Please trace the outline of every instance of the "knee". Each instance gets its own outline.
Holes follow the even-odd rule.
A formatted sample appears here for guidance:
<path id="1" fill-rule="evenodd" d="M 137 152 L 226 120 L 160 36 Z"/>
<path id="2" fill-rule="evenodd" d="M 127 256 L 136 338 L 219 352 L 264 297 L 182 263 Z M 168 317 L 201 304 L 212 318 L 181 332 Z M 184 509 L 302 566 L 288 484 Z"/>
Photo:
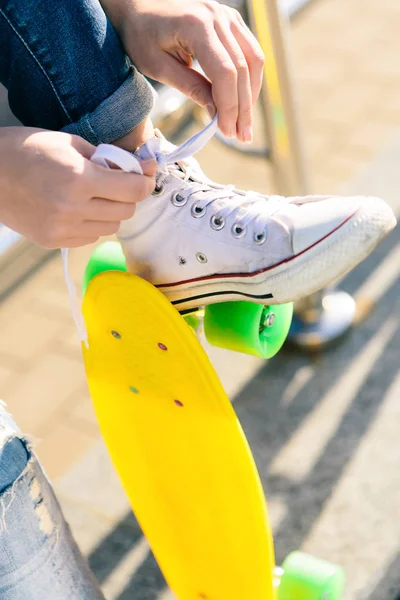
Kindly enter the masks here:
<path id="1" fill-rule="evenodd" d="M 25 443 L 18 435 L 19 433 L 17 428 L 7 413 L 4 410 L 0 405 L 0 494 L 2 494 L 19 476 L 24 470 L 29 460 L 29 452 Z"/>

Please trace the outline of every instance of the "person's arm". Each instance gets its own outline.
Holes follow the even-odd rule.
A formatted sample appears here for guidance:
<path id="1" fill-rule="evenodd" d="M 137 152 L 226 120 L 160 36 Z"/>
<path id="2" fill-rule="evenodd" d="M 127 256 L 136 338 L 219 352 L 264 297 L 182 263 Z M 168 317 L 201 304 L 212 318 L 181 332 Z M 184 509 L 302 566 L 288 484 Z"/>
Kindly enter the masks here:
<path id="1" fill-rule="evenodd" d="M 49 248 L 72 247 L 81 246 L 96 241 L 99 237 L 116 233 L 121 221 L 131 217 L 135 209 L 135 203 L 147 197 L 154 189 L 156 164 L 142 165 L 148 177 L 101 167 L 89 161 L 96 148 L 79 137 L 63 133 L 20 127 L 0 128 L 0 222 L 42 246 Z"/>
<path id="2" fill-rule="evenodd" d="M 99 0 L 118 34 L 127 53 L 138 69 L 151 78 L 176 88 L 212 113 L 217 108 L 219 127 L 224 134 L 230 137 L 238 137 L 243 141 L 252 141 L 252 108 L 260 92 L 264 59 L 262 51 L 257 41 L 236 10 L 212 0 Z M 197 59 L 204 72 L 205 77 L 192 68 L 193 57 Z"/>

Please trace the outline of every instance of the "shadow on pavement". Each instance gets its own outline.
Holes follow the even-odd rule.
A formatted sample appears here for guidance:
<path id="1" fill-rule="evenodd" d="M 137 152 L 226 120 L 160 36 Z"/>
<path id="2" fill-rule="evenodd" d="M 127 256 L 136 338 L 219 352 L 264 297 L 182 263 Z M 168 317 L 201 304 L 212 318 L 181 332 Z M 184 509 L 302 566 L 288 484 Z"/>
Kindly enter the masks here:
<path id="1" fill-rule="evenodd" d="M 384 597 L 387 600 L 400 600 L 400 596 L 399 592 L 400 588 L 400 553 L 395 556 L 395 557 L 384 572 L 372 591 L 367 591 L 364 597 L 370 600 L 380 600 Z"/>

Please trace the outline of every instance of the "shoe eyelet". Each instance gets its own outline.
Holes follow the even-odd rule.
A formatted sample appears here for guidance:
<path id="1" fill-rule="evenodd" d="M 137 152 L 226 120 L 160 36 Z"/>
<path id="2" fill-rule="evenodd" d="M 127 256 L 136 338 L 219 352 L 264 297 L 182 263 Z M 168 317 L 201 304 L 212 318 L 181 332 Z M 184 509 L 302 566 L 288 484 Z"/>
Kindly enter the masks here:
<path id="1" fill-rule="evenodd" d="M 161 184 L 159 187 L 157 184 L 152 193 L 153 196 L 157 196 L 161 195 L 164 191 L 165 187 L 164 184 Z"/>
<path id="2" fill-rule="evenodd" d="M 207 263 L 208 261 L 207 257 L 203 254 L 203 253 L 199 252 L 196 254 L 196 258 L 198 261 L 199 262 L 203 264 Z"/>
<path id="3" fill-rule="evenodd" d="M 217 231 L 222 229 L 225 225 L 226 222 L 224 218 L 217 215 L 213 215 L 210 220 L 210 224 L 212 228 L 213 229 Z"/>
<path id="4" fill-rule="evenodd" d="M 266 242 L 267 236 L 267 231 L 265 228 L 262 233 L 254 234 L 254 241 L 257 245 L 261 245 Z"/>
<path id="5" fill-rule="evenodd" d="M 179 207 L 184 206 L 187 202 L 188 198 L 180 195 L 179 192 L 176 192 L 172 195 L 171 200 L 172 204 L 177 207 Z"/>
<path id="6" fill-rule="evenodd" d="M 243 226 L 239 223 L 235 223 L 232 227 L 232 236 L 238 239 L 242 237 L 246 234 L 247 228 L 246 230 L 246 226 Z"/>
<path id="7" fill-rule="evenodd" d="M 202 208 L 196 203 L 194 203 L 191 208 L 191 213 L 194 218 L 200 218 L 204 216 L 206 214 L 207 208 L 206 206 Z"/>

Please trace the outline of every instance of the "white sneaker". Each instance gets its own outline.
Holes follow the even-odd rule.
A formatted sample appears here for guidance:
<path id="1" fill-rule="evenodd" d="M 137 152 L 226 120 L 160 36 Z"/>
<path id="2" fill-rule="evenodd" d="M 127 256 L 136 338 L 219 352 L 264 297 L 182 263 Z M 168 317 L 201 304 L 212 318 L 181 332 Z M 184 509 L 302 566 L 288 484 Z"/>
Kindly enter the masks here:
<path id="1" fill-rule="evenodd" d="M 95 161 L 110 160 L 126 170 L 141 172 L 137 159 L 155 158 L 158 163 L 157 186 L 152 195 L 138 204 L 134 217 L 123 223 L 118 235 L 123 247 L 130 270 L 143 273 L 155 285 L 181 310 L 222 301 L 243 299 L 263 303 L 282 303 L 296 300 L 319 290 L 358 264 L 374 249 L 395 226 L 396 220 L 391 208 L 381 199 L 372 197 L 342 197 L 312 196 L 287 198 L 240 191 L 231 186 L 217 185 L 207 178 L 191 155 L 199 150 L 214 133 L 217 125 L 216 119 L 201 132 L 179 147 L 171 145 L 159 132 L 132 155 L 112 146 L 103 145 L 96 150 Z"/>

